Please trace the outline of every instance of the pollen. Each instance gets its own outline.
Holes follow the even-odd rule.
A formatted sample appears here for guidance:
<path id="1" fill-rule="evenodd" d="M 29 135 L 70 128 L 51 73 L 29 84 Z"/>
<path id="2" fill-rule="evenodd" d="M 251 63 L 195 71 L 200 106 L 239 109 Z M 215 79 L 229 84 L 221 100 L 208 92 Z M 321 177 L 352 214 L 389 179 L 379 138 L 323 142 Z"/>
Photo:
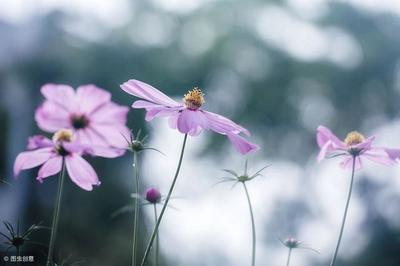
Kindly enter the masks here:
<path id="1" fill-rule="evenodd" d="M 73 132 L 71 130 L 67 129 L 62 129 L 58 131 L 53 135 L 53 142 L 71 142 L 73 137 Z"/>
<path id="2" fill-rule="evenodd" d="M 185 104 L 188 109 L 196 110 L 200 108 L 205 102 L 204 98 L 204 94 L 199 88 L 195 87 L 186 94 L 184 96 L 183 100 Z"/>
<path id="3" fill-rule="evenodd" d="M 365 137 L 360 133 L 356 131 L 351 131 L 353 132 L 348 133 L 344 141 L 347 146 L 351 146 L 356 145 L 362 143 L 365 139 Z"/>

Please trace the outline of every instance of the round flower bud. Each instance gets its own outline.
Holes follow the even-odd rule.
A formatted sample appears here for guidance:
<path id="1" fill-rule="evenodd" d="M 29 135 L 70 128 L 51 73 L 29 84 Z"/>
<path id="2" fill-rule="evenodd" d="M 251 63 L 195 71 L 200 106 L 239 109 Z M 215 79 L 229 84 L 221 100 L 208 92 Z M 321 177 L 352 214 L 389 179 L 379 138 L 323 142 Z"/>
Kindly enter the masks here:
<path id="1" fill-rule="evenodd" d="M 150 188 L 148 189 L 147 189 L 145 197 L 147 201 L 153 204 L 159 203 L 161 200 L 161 193 L 155 188 Z"/>

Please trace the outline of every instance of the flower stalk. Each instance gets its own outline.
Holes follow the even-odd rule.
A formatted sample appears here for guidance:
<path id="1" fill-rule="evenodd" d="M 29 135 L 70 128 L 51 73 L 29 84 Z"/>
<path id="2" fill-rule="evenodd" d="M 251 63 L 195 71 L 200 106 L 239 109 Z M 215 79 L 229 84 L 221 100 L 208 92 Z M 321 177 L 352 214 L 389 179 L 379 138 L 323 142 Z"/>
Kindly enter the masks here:
<path id="1" fill-rule="evenodd" d="M 292 248 L 288 248 L 288 254 L 286 266 L 289 266 L 290 264 L 291 255 L 292 251 Z"/>
<path id="2" fill-rule="evenodd" d="M 54 211 L 53 219 L 52 223 L 51 234 L 49 245 L 48 255 L 47 260 L 46 266 L 49 266 L 53 264 L 53 257 L 54 249 L 57 233 L 61 203 L 63 189 L 65 176 L 65 167 L 66 169 L 64 157 L 62 163 L 62 169 L 60 173 L 59 179 L 58 188 L 56 199 L 56 203 Z"/>
<path id="3" fill-rule="evenodd" d="M 251 265 L 254 266 L 255 266 L 256 250 L 256 234 L 255 223 L 254 219 L 253 210 L 250 198 L 247 187 L 245 183 L 246 182 L 242 182 L 244 188 L 248 203 L 251 221 L 252 240 L 252 254 Z"/>
<path id="4" fill-rule="evenodd" d="M 356 160 L 357 156 L 353 154 L 352 171 L 350 185 L 347 199 L 344 213 L 341 225 L 341 227 L 338 239 L 334 253 L 334 254 L 331 261 L 330 266 L 334 266 L 336 261 L 341 242 L 345 224 L 349 206 L 350 201 L 352 193 L 352 191 L 354 180 L 355 168 L 356 164 Z"/>
<path id="5" fill-rule="evenodd" d="M 138 230 L 139 224 L 139 218 L 140 214 L 139 205 L 140 204 L 139 199 L 135 198 L 134 199 L 134 214 L 133 235 L 133 239 L 132 262 L 132 266 L 136 266 L 137 243 Z M 134 181 L 134 192 L 135 194 L 139 194 L 139 173 L 138 156 L 138 152 L 133 152 L 133 153 Z"/>
<path id="6" fill-rule="evenodd" d="M 157 233 L 155 242 L 155 246 L 154 257 L 155 255 L 154 261 L 154 265 L 157 266 L 159 265 L 159 233 Z M 157 207 L 156 204 L 153 204 L 154 212 L 155 224 L 157 221 L 158 215 L 157 211 Z"/>
<path id="7" fill-rule="evenodd" d="M 168 193 L 163 206 L 152 233 L 146 248 L 141 264 L 141 266 L 144 266 L 146 262 L 148 257 L 154 241 L 158 232 L 163 216 L 168 205 L 170 199 L 178 177 L 181 167 L 183 159 L 186 144 L 187 140 L 188 134 L 185 134 L 178 164 L 174 177 L 173 181 L 171 185 Z"/>

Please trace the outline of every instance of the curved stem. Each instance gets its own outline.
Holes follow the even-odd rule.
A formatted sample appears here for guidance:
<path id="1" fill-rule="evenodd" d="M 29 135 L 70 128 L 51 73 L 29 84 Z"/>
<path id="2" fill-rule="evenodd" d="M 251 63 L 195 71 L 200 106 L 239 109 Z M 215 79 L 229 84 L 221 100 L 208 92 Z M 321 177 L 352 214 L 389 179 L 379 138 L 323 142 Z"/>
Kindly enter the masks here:
<path id="1" fill-rule="evenodd" d="M 286 266 L 289 266 L 291 257 L 292 249 L 293 248 L 289 248 L 288 256 Z"/>
<path id="2" fill-rule="evenodd" d="M 332 266 L 335 264 L 337 256 L 341 241 L 344 229 L 344 227 L 347 215 L 349 205 L 352 193 L 352 189 L 353 187 L 355 170 L 356 156 L 353 156 L 352 172 L 351 177 L 350 185 L 348 195 L 344 213 L 341 226 L 339 237 L 337 243 L 332 260 L 330 264 L 330 266 Z"/>
<path id="3" fill-rule="evenodd" d="M 178 164 L 173 181 L 171 185 L 164 204 L 161 211 L 154 228 L 147 246 L 140 266 L 144 266 L 149 255 L 150 249 L 151 249 L 156 236 L 164 214 L 169 201 L 174 188 L 179 174 L 183 158 L 185 148 L 188 134 L 185 134 L 182 146 L 180 157 Z"/>
<path id="4" fill-rule="evenodd" d="M 137 242 L 139 221 L 140 212 L 139 207 L 139 200 L 138 198 L 134 198 L 134 214 L 133 235 L 132 256 L 132 266 L 136 265 Z M 138 156 L 137 152 L 133 152 L 134 156 L 133 162 L 134 172 L 134 193 L 139 196 L 139 173 Z"/>
<path id="5" fill-rule="evenodd" d="M 155 266 L 158 266 L 159 262 L 159 234 L 158 232 L 156 236 L 155 251 Z M 157 207 L 156 204 L 153 204 L 154 210 L 154 214 L 155 222 L 157 222 L 158 215 L 157 211 Z"/>
<path id="6" fill-rule="evenodd" d="M 52 225 L 51 234 L 49 245 L 49 249 L 48 254 L 47 261 L 46 265 L 48 266 L 52 265 L 53 261 L 53 259 L 54 247 L 57 234 L 58 225 L 60 208 L 63 189 L 64 184 L 65 172 L 65 160 L 63 157 L 62 164 L 62 169 L 60 173 L 58 185 L 58 189 L 56 199 L 56 203 L 54 212 L 53 217 Z"/>
<path id="7" fill-rule="evenodd" d="M 249 194 L 245 182 L 242 182 L 246 195 L 249 207 L 251 221 L 252 229 L 252 256 L 251 265 L 253 266 L 255 265 L 256 249 L 256 234 L 254 217 L 253 212 L 252 206 Z"/>

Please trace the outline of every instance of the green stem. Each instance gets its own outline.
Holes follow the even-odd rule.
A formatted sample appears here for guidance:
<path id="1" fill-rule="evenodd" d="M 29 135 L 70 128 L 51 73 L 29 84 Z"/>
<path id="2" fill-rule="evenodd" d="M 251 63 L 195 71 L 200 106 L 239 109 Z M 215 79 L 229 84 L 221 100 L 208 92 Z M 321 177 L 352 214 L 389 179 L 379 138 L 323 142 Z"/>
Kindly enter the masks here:
<path id="1" fill-rule="evenodd" d="M 16 250 L 17 254 L 18 266 L 22 265 L 21 264 L 21 260 L 19 260 L 20 258 L 20 247 L 18 246 L 17 245 Z"/>
<path id="2" fill-rule="evenodd" d="M 158 266 L 159 262 L 159 233 L 157 233 L 155 243 L 155 266 Z M 156 204 L 153 204 L 154 210 L 154 214 L 155 222 L 157 222 L 158 215 L 157 212 L 157 208 Z"/>
<path id="3" fill-rule="evenodd" d="M 356 156 L 353 156 L 352 172 L 351 177 L 350 185 L 348 195 L 344 213 L 341 226 L 339 237 L 337 243 L 332 260 L 330 264 L 330 266 L 334 266 L 337 256 L 341 241 L 344 229 L 344 227 L 347 215 L 349 205 L 352 193 L 352 189 L 353 187 L 355 170 Z"/>
<path id="4" fill-rule="evenodd" d="M 245 183 L 246 182 L 242 182 L 246 195 L 249 207 L 251 221 L 252 229 L 252 256 L 251 265 L 254 266 L 255 266 L 256 250 L 256 234 L 254 216 L 252 206 L 250 198 L 247 187 Z"/>
<path id="5" fill-rule="evenodd" d="M 172 193 L 176 183 L 180 170 L 183 159 L 184 152 L 188 135 L 186 134 L 185 134 L 181 151 L 180 157 L 176 171 L 173 181 L 170 188 L 158 219 L 156 223 L 147 246 L 140 266 L 144 266 L 149 255 L 150 249 L 151 249 L 156 236 L 163 217 L 164 213 L 166 209 Z"/>
<path id="6" fill-rule="evenodd" d="M 136 266 L 136 258 L 137 248 L 136 250 L 137 245 L 138 229 L 140 212 L 139 207 L 139 203 L 140 203 L 138 198 L 134 198 L 134 216 L 133 233 L 132 262 L 132 266 Z M 134 160 L 133 164 L 134 168 L 134 181 L 135 179 L 134 191 L 135 195 L 139 195 L 139 171 L 138 160 L 138 156 L 137 152 L 133 152 L 134 154 Z"/>
<path id="7" fill-rule="evenodd" d="M 60 173 L 58 185 L 58 189 L 56 199 L 56 203 L 54 211 L 52 224 L 51 235 L 49 245 L 49 249 L 48 254 L 47 261 L 46 265 L 49 266 L 53 264 L 53 257 L 54 249 L 57 233 L 58 226 L 61 201 L 64 183 L 65 173 L 65 160 L 63 157 L 62 164 L 62 169 Z"/>
<path id="8" fill-rule="evenodd" d="M 291 257 L 292 249 L 293 248 L 289 248 L 288 256 L 286 266 L 289 266 Z"/>

